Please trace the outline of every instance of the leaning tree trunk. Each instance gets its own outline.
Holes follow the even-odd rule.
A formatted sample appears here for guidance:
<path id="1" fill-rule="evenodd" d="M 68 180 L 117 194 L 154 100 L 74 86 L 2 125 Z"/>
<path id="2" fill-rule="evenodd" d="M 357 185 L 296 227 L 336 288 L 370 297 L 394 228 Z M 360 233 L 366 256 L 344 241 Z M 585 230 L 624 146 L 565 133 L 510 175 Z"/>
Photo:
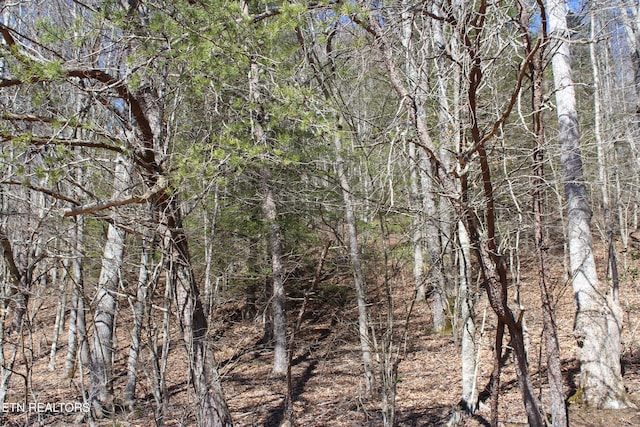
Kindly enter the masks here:
<path id="1" fill-rule="evenodd" d="M 143 178 L 150 189 L 147 194 L 158 225 L 158 237 L 162 245 L 166 267 L 167 286 L 171 288 L 175 297 L 176 312 L 189 360 L 191 381 L 195 392 L 198 425 L 202 427 L 226 427 L 232 425 L 231 417 L 224 397 L 215 359 L 213 352 L 206 343 L 206 334 L 208 329 L 207 318 L 203 309 L 193 271 L 187 237 L 182 225 L 182 217 L 176 189 L 168 189 L 168 182 L 160 165 L 159 156 L 168 151 L 164 123 L 164 112 L 162 94 L 152 87 L 147 87 L 138 92 L 136 97 L 130 96 L 129 101 L 137 115 L 139 136 L 145 146 L 144 162 L 147 168 L 144 172 Z"/>
<path id="2" fill-rule="evenodd" d="M 186 235 L 181 225 L 181 214 L 176 200 L 163 193 L 157 201 L 159 220 L 159 229 L 167 264 L 167 279 L 175 294 L 176 313 L 180 324 L 190 363 L 190 376 L 195 391 L 198 425 L 204 427 L 224 427 L 232 425 L 230 414 L 222 391 L 221 382 L 213 352 L 206 343 L 207 321 L 195 282 Z"/>
<path id="3" fill-rule="evenodd" d="M 598 279 L 593 251 L 591 227 L 591 211 L 589 207 L 583 172 L 575 94 L 571 72 L 569 45 L 566 40 L 569 36 L 566 19 L 566 2 L 562 0 L 545 0 L 548 14 L 549 33 L 556 38 L 555 52 L 552 59 L 561 149 L 561 159 L 567 209 L 567 235 L 574 295 L 576 300 L 577 308 L 574 331 L 579 347 L 578 353 L 581 367 L 580 384 L 585 402 L 590 406 L 601 408 L 621 408 L 629 405 L 623 386 L 620 361 L 620 333 L 622 325 L 621 309 L 611 296 L 604 293 Z"/>

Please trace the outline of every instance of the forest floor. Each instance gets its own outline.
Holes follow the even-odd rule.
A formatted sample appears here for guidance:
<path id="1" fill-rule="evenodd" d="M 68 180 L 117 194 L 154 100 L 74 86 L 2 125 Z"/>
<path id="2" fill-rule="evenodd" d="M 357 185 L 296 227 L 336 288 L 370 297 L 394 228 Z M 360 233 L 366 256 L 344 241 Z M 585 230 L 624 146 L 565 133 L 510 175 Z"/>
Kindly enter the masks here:
<path id="1" fill-rule="evenodd" d="M 345 278 L 325 288 L 311 306 L 299 332 L 292 370 L 297 426 L 378 426 L 382 424 L 380 397 L 367 398 L 364 391 L 356 324 L 357 308 Z M 432 333 L 429 303 L 415 304 L 406 322 L 414 290 L 406 273 L 393 278 L 395 355 L 399 357 L 396 405 L 397 426 L 439 426 L 448 423 L 460 400 L 461 386 L 459 347 L 451 334 Z M 241 320 L 242 301 L 237 300 L 218 312 L 211 329 L 225 394 L 236 426 L 278 426 L 283 419 L 284 379 L 271 374 L 272 351 L 261 344 L 262 326 L 258 319 Z M 12 377 L 8 394 L 2 416 L 2 425 L 86 425 L 82 411 L 30 410 L 16 406 L 25 402 L 56 403 L 81 402 L 82 384 L 76 379 L 63 379 L 62 366 L 66 348 L 63 342 L 54 372 L 47 370 L 50 343 L 48 339 L 55 315 L 56 296 L 52 293 L 50 298 L 44 298 L 31 327 L 34 333 L 26 337 L 30 353 L 19 355 L 16 371 Z M 624 312 L 623 363 L 625 385 L 633 398 L 640 397 L 640 338 L 636 335 L 640 326 L 640 285 L 637 278 L 638 262 L 628 258 L 619 295 Z M 188 366 L 179 333 L 176 329 L 173 334 L 166 379 L 170 395 L 165 426 L 194 425 L 193 393 L 188 381 Z M 521 279 L 521 297 L 527 330 L 531 375 L 536 388 L 546 397 L 546 376 L 542 362 L 540 298 L 535 275 L 524 270 Z M 556 287 L 559 334 L 566 391 L 569 397 L 575 390 L 579 373 L 572 330 L 574 307 L 571 289 L 565 281 L 558 280 Z M 495 317 L 482 295 L 476 306 L 480 343 L 478 381 L 481 399 L 485 399 L 492 363 Z M 578 403 L 570 403 L 569 408 L 571 426 L 640 426 L 640 412 L 635 410 L 603 411 L 589 409 Z M 95 422 L 100 426 L 154 426 L 154 402 L 147 378 L 142 372 L 137 392 L 138 406 L 133 410 L 120 409 L 111 419 Z M 500 423 L 505 426 L 527 425 L 510 354 L 503 372 L 500 399 Z M 117 358 L 115 362 L 116 396 L 121 396 L 124 381 L 130 320 L 124 309 L 119 319 Z M 488 425 L 489 411 L 484 403 L 474 416 L 465 416 L 460 425 L 475 426 Z M 384 306 L 374 304 L 372 318 L 380 320 L 375 327 L 379 330 L 385 323 Z M 561 267 L 553 267 L 551 277 L 563 277 Z M 297 307 L 292 307 L 289 319 L 295 319 Z M 523 260 L 522 265 L 533 265 Z M 406 340 L 401 339 L 406 330 Z"/>

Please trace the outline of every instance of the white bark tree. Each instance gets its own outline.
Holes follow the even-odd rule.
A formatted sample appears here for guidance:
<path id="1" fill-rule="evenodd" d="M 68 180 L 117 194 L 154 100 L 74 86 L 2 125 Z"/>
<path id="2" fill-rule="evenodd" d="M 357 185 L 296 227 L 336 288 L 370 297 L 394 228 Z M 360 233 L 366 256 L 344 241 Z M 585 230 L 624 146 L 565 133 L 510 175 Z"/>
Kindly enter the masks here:
<path id="1" fill-rule="evenodd" d="M 114 341 L 116 305 L 116 293 L 119 288 L 124 253 L 125 231 L 117 225 L 118 221 L 117 215 L 113 215 L 108 227 L 107 236 L 102 256 L 102 265 L 95 296 L 94 327 L 92 338 L 91 373 L 91 394 L 92 408 L 96 417 L 101 418 L 113 410 L 113 400 L 112 369 L 114 350 Z M 128 191 L 131 181 L 126 161 L 122 156 L 118 156 L 115 161 L 113 192 L 113 199 L 121 199 L 129 196 Z"/>
<path id="2" fill-rule="evenodd" d="M 462 401 L 466 404 L 466 409 L 473 413 L 476 410 L 478 402 L 476 355 L 477 350 L 474 299 L 472 285 L 472 281 L 469 276 L 470 272 L 471 254 L 471 242 L 463 221 L 459 221 L 458 225 L 459 261 L 459 297 L 461 325 L 461 364 L 462 386 Z"/>
<path id="3" fill-rule="evenodd" d="M 620 408 L 629 406 L 622 380 L 620 360 L 621 351 L 620 334 L 622 327 L 622 311 L 610 293 L 599 283 L 595 262 L 591 229 L 591 212 L 588 201 L 583 171 L 575 93 L 571 67 L 569 40 L 570 36 L 566 19 L 567 4 L 565 0 L 545 0 L 548 17 L 548 33 L 554 40 L 552 62 L 559 129 L 559 137 L 566 203 L 567 236 L 573 289 L 577 307 L 574 332 L 579 345 L 578 355 L 581 367 L 580 384 L 586 404 L 600 408 Z"/>
<path id="4" fill-rule="evenodd" d="M 436 332 L 443 332 L 446 327 L 447 301 L 440 232 L 439 227 L 440 218 L 437 203 L 436 183 L 431 176 L 433 172 L 429 161 L 421 150 L 417 150 L 412 140 L 409 149 L 411 193 L 414 209 L 418 209 L 413 219 L 414 279 L 416 283 L 416 296 L 418 300 L 424 300 L 428 290 L 433 296 L 432 307 L 433 327 Z M 426 106 L 429 101 L 428 74 L 430 69 L 427 58 L 433 56 L 430 39 L 438 35 L 429 33 L 428 21 L 419 18 L 407 3 L 401 17 L 402 34 L 401 43 L 404 51 L 406 84 L 413 97 L 419 115 L 426 115 Z M 424 247 L 427 251 L 429 267 L 425 275 L 424 260 Z M 438 115 L 439 127 L 450 121 L 443 115 Z M 443 118 L 446 123 L 440 123 Z M 445 141 L 440 142 L 445 146 Z"/>

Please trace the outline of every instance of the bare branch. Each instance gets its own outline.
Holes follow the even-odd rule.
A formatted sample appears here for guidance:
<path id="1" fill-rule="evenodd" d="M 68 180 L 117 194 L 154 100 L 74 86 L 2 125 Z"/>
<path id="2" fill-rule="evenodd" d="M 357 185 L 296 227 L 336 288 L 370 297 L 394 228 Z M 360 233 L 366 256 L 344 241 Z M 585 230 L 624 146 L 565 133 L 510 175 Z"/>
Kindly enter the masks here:
<path id="1" fill-rule="evenodd" d="M 4 79 L 0 79 L 0 88 L 16 86 L 23 84 L 23 80 L 13 79 L 6 79 L 2 78 Z"/>
<path id="2" fill-rule="evenodd" d="M 47 137 L 29 134 L 14 135 L 4 132 L 0 132 L 0 137 L 5 141 L 10 141 L 22 138 L 26 139 L 30 143 L 36 146 L 53 145 L 62 145 L 72 147 L 76 147 L 99 148 L 119 153 L 123 153 L 125 152 L 124 148 L 100 142 L 96 142 L 79 139 L 72 139 Z"/>
<path id="3" fill-rule="evenodd" d="M 2 24 L 0 24 L 0 33 L 8 46 L 14 46 L 15 44 L 15 40 L 11 34 L 11 33 L 8 27 L 7 27 Z"/>
<path id="4" fill-rule="evenodd" d="M 152 151 L 152 145 L 154 137 L 150 124 L 144 112 L 143 107 L 139 99 L 132 94 L 123 80 L 116 78 L 101 70 L 95 69 L 71 69 L 66 71 L 66 77 L 93 80 L 103 83 L 110 89 L 114 90 L 120 99 L 121 99 L 130 107 L 131 113 L 140 132 L 142 139 L 145 143 L 145 149 L 138 160 L 142 160 L 142 166 L 149 170 L 154 168 L 154 161 Z M 18 79 L 2 79 L 0 82 L 0 88 L 14 86 L 24 84 L 25 81 Z M 8 29 L 0 24 L 0 33 L 7 41 L 7 38 L 13 39 Z M 35 83 L 46 81 L 34 76 L 28 82 Z M 15 138 L 2 133 L 0 136 L 9 139 Z M 114 149 L 107 145 L 99 145 L 98 148 L 107 148 Z M 76 142 L 75 146 L 83 146 L 92 147 L 93 145 L 83 145 Z M 115 148 L 115 151 L 122 152 L 122 148 Z"/>
<path id="5" fill-rule="evenodd" d="M 254 15 L 252 19 L 252 23 L 257 23 L 267 18 L 279 15 L 281 12 L 281 7 L 271 7 L 264 12 Z M 313 1 L 307 4 L 307 11 L 328 7 L 340 4 L 342 0 L 331 0 L 326 3 L 322 3 Z"/>
<path id="6" fill-rule="evenodd" d="M 49 123 L 53 123 L 56 119 L 49 117 L 44 117 L 27 114 L 16 114 L 9 112 L 2 112 L 0 115 L 0 119 L 15 122 L 21 122 L 19 121 L 28 122 L 36 122 Z"/>
<path id="7" fill-rule="evenodd" d="M 105 201 L 99 201 L 82 206 L 75 207 L 65 210 L 63 214 L 64 217 L 76 216 L 91 213 L 93 213 L 111 208 L 132 204 L 140 204 L 145 203 L 154 196 L 166 190 L 168 186 L 166 178 L 162 177 L 159 177 L 155 185 L 141 196 L 135 196 L 124 199 L 117 199 Z"/>
<path id="8" fill-rule="evenodd" d="M 40 192 L 59 200 L 65 201 L 77 206 L 81 204 L 74 199 L 47 188 L 35 186 L 27 182 L 24 182 L 9 180 L 6 181 L 0 181 L 0 184 L 5 185 L 15 185 L 24 187 L 34 191 Z"/>
<path id="9" fill-rule="evenodd" d="M 0 228 L 0 243 L 2 247 L 3 255 L 4 258 L 12 278 L 16 282 L 14 283 L 19 283 L 22 278 L 23 274 L 16 264 L 13 252 L 11 243 L 4 229 Z"/>
<path id="10" fill-rule="evenodd" d="M 101 70 L 95 69 L 76 69 L 67 71 L 67 76 L 76 78 L 96 80 L 115 90 L 119 97 L 128 104 L 144 139 L 147 143 L 153 141 L 154 137 L 151 127 L 148 120 L 138 99 L 131 93 L 126 85 L 123 81 L 116 78 Z"/>
<path id="11" fill-rule="evenodd" d="M 516 83 L 506 107 L 501 116 L 494 123 L 490 131 L 487 133 L 478 141 L 462 153 L 459 155 L 464 158 L 468 159 L 482 146 L 494 136 L 502 125 L 509 117 L 513 108 L 517 101 L 518 95 L 521 89 L 523 81 L 530 63 L 536 53 L 541 45 L 541 41 L 539 38 L 536 43 L 527 56 L 522 62 L 520 68 Z"/>

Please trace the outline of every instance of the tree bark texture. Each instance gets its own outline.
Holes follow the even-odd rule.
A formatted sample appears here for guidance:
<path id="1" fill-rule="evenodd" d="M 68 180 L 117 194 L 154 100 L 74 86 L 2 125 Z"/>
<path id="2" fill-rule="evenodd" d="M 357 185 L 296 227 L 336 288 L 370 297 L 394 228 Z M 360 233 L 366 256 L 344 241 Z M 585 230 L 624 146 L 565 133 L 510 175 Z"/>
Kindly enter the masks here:
<path id="1" fill-rule="evenodd" d="M 461 330 L 462 399 L 468 411 L 473 412 L 477 409 L 478 399 L 476 373 L 476 334 L 474 300 L 472 285 L 470 277 L 471 270 L 470 266 L 471 258 L 471 245 L 468 233 L 463 222 L 459 220 L 458 227 L 459 257 L 459 295 L 460 313 L 462 332 Z"/>
<path id="2" fill-rule="evenodd" d="M 431 176 L 432 171 L 430 162 L 425 158 L 424 153 L 420 152 L 418 155 L 422 159 L 420 168 L 423 197 L 424 221 L 424 233 L 429 262 L 428 281 L 433 293 L 433 312 L 432 316 L 435 331 L 442 332 L 447 328 L 447 314 L 448 310 L 447 293 L 445 287 L 445 277 L 443 259 L 443 253 L 440 236 L 439 223 L 439 214 L 436 203 L 436 183 Z"/>
<path id="3" fill-rule="evenodd" d="M 124 253 L 125 231 L 116 225 L 117 219 L 114 214 L 114 221 L 108 225 L 107 238 L 103 252 L 101 270 L 95 296 L 94 323 L 94 329 L 92 338 L 91 373 L 91 402 L 95 417 L 100 418 L 113 409 L 112 367 L 114 350 L 113 336 L 115 327 L 116 295 L 121 278 L 121 269 Z M 113 190 L 116 198 L 124 194 L 129 186 L 131 181 L 125 160 L 119 156 L 116 160 Z"/>
<path id="4" fill-rule="evenodd" d="M 62 269 L 59 265 L 55 267 L 52 276 L 52 283 L 57 283 L 59 292 L 56 312 L 56 316 L 54 324 L 52 340 L 49 357 L 48 371 L 55 371 L 55 364 L 60 335 L 63 331 L 65 320 L 65 315 L 67 299 L 67 274 L 69 267 L 68 260 L 65 260 Z"/>
<path id="5" fill-rule="evenodd" d="M 268 234 L 269 250 L 271 256 L 272 280 L 272 302 L 274 351 L 273 364 L 273 372 L 277 375 L 284 375 L 287 373 L 288 357 L 287 337 L 286 304 L 286 296 L 284 284 L 284 274 L 282 240 L 282 235 L 278 221 L 278 214 L 269 172 L 265 170 L 262 174 L 263 204 L 263 212 L 269 232 Z"/>
<path id="6" fill-rule="evenodd" d="M 80 363 L 87 365 L 90 359 L 87 336 L 86 319 L 84 295 L 83 253 L 84 249 L 84 218 L 81 216 L 76 218 L 73 227 L 73 233 L 71 239 L 73 243 L 73 248 L 71 264 L 71 278 L 73 286 L 73 291 L 72 304 L 68 326 L 68 336 L 67 353 L 65 361 L 65 378 L 72 378 L 74 377 L 79 352 Z"/>
<path id="7" fill-rule="evenodd" d="M 438 226 L 438 213 L 433 182 L 430 176 L 431 167 L 421 150 L 416 150 L 415 143 L 411 142 L 409 153 L 411 165 L 410 172 L 411 188 L 414 205 L 423 211 L 421 215 L 416 214 L 413 227 L 414 265 L 414 277 L 416 282 L 417 300 L 423 300 L 426 296 L 428 284 L 433 292 L 433 315 L 434 331 L 441 332 L 446 328 L 446 317 L 447 305 L 444 275 Z M 427 77 L 424 73 L 424 66 L 418 62 L 417 57 L 430 57 L 429 42 L 418 38 L 414 36 L 414 17 L 407 4 L 407 11 L 402 13 L 402 36 L 401 40 L 404 50 L 406 59 L 405 63 L 406 85 L 412 95 L 417 114 L 421 116 L 425 115 L 425 109 L 426 95 L 429 91 L 425 84 Z M 423 247 L 426 247 L 430 266 L 425 276 Z"/>
<path id="8" fill-rule="evenodd" d="M 124 395 L 124 403 L 130 407 L 133 407 L 135 400 L 135 395 L 137 380 L 137 372 L 138 362 L 141 351 L 141 335 L 144 317 L 145 312 L 149 309 L 148 289 L 151 278 L 149 272 L 151 266 L 153 249 L 153 238 L 147 231 L 144 237 L 143 235 L 142 249 L 136 293 L 136 298 L 133 304 L 133 323 L 131 331 L 131 341 L 127 366 L 127 380 Z"/>
<path id="9" fill-rule="evenodd" d="M 410 142 L 409 147 L 410 177 L 411 200 L 413 213 L 412 218 L 412 226 L 411 237 L 413 248 L 413 274 L 415 285 L 416 301 L 424 301 L 426 298 L 426 290 L 424 274 L 424 265 L 423 246 L 424 242 L 422 229 L 424 222 L 422 219 L 422 192 L 419 183 L 419 161 L 416 155 L 416 149 L 414 144 Z"/>
<path id="10" fill-rule="evenodd" d="M 545 0 L 548 14 L 549 34 L 556 38 L 552 60 L 559 129 L 559 138 L 566 204 L 567 233 L 573 289 L 577 307 L 574 331 L 579 347 L 578 354 L 581 366 L 580 385 L 587 405 L 599 408 L 620 408 L 628 405 L 623 385 L 620 365 L 622 314 L 620 307 L 599 283 L 593 251 L 591 227 L 591 211 L 588 203 L 583 171 L 575 93 L 571 72 L 569 43 L 565 42 L 569 36 L 566 19 L 566 2 L 562 0 Z"/>
<path id="11" fill-rule="evenodd" d="M 220 377 L 218 373 L 214 355 L 206 340 L 207 322 L 194 279 L 187 240 L 181 225 L 181 215 L 175 199 L 159 200 L 157 205 L 160 225 L 159 230 L 163 243 L 167 265 L 167 279 L 175 294 L 176 311 L 190 363 L 191 381 L 195 391 L 198 425 L 204 427 L 226 427 L 232 425 L 230 414 L 222 390 Z"/>

